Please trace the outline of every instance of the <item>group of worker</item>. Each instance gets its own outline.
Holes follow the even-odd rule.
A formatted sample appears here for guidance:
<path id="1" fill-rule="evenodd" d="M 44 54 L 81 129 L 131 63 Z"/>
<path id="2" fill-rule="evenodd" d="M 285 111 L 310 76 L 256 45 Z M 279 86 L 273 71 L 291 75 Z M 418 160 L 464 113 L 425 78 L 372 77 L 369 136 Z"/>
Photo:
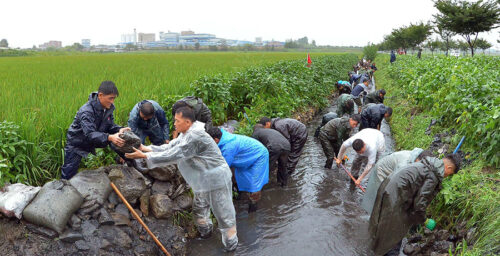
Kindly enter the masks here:
<path id="1" fill-rule="evenodd" d="M 343 164 L 346 149 L 352 147 L 357 154 L 352 165 L 351 172 L 354 185 L 359 186 L 367 179 L 366 191 L 363 195 L 361 206 L 370 214 L 369 230 L 371 235 L 372 241 L 371 247 L 376 255 L 398 255 L 402 239 L 411 227 L 422 224 L 426 218 L 426 209 L 441 188 L 441 183 L 444 178 L 457 173 L 460 168 L 460 157 L 455 154 L 450 154 L 441 159 L 433 157 L 431 152 L 418 148 L 411 150 L 399 151 L 385 156 L 385 141 L 384 136 L 380 129 L 383 119 L 389 121 L 392 114 L 392 109 L 384 105 L 385 89 L 373 90 L 370 73 L 366 65 L 358 65 L 353 72 L 349 72 L 350 81 L 337 81 L 337 87 L 339 95 L 337 102 L 337 113 L 332 112 L 325 114 L 316 134 L 320 141 L 326 157 L 325 168 L 332 168 L 334 161 L 339 166 Z M 351 136 L 358 124 L 359 131 Z M 364 168 L 360 174 L 363 164 Z"/>
<path id="2" fill-rule="evenodd" d="M 113 149 L 123 146 L 125 142 L 119 135 L 126 131 L 133 131 L 143 142 L 134 152 L 125 154 L 115 150 L 127 165 L 134 166 L 134 159 L 144 159 L 149 168 L 170 164 L 177 164 L 179 171 L 194 192 L 193 207 L 194 220 L 201 237 L 206 239 L 212 232 L 211 210 L 217 220 L 225 251 L 234 251 L 238 243 L 233 193 L 234 188 L 241 194 L 248 195 L 248 212 L 256 211 L 263 186 L 269 183 L 269 175 L 277 168 L 277 183 L 285 188 L 289 177 L 294 171 L 308 137 L 307 127 L 296 119 L 262 117 L 255 126 L 251 137 L 234 134 L 212 124 L 211 112 L 201 99 L 191 96 L 179 100 L 171 107 L 175 130 L 170 140 L 169 123 L 161 106 L 153 100 L 144 100 L 136 104 L 129 114 L 128 127 L 121 127 L 114 123 L 114 101 L 119 94 L 116 85 L 110 81 L 104 81 L 77 113 L 67 133 L 64 163 L 61 169 L 63 179 L 69 179 L 76 174 L 82 158 L 108 145 Z M 370 223 L 376 254 L 383 254 L 397 244 L 408 230 L 409 226 L 420 223 L 425 216 L 425 209 L 437 192 L 442 179 L 459 171 L 459 162 L 455 156 L 447 156 L 442 161 L 419 149 L 397 152 L 384 157 L 385 145 L 384 135 L 380 131 L 382 120 L 392 115 L 392 109 L 383 104 L 386 92 L 382 89 L 369 93 L 375 64 L 360 63 L 349 75 L 349 81 L 340 81 L 336 84 L 339 94 L 336 113 L 329 113 L 323 117 L 323 122 L 316 132 L 326 156 L 325 168 L 331 169 L 334 162 L 339 166 L 343 164 L 346 150 L 351 147 L 357 152 L 351 171 L 357 186 L 368 176 L 368 186 L 361 206 L 371 214 Z M 147 137 L 152 145 L 144 146 Z M 359 175 L 359 170 L 364 163 L 364 169 Z M 352 134 L 359 125 L 359 132 Z M 391 200 L 383 199 L 391 196 Z"/>

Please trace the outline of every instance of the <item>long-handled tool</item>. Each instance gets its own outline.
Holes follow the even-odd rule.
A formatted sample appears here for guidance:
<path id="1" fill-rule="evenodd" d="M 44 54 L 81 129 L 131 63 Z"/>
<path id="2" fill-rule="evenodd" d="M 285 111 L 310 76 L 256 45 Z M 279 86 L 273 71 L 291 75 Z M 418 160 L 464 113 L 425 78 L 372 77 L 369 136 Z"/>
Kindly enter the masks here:
<path id="1" fill-rule="evenodd" d="M 344 165 L 340 164 L 339 164 L 345 172 L 349 175 L 353 182 L 356 182 L 356 180 L 352 175 L 347 169 Z M 364 192 L 365 192 L 365 190 L 360 184 L 356 185 Z"/>
<path id="2" fill-rule="evenodd" d="M 110 182 L 111 186 L 116 193 L 126 206 L 132 214 L 137 221 L 142 225 L 147 232 L 153 239 L 155 242 L 160 248 L 167 256 L 171 256 L 170 255 L 163 245 L 161 243 L 142 220 L 132 207 L 130 205 L 113 182 Z"/>
<path id="3" fill-rule="evenodd" d="M 456 154 L 460 148 L 463 142 L 464 142 L 465 136 L 463 136 L 460 141 L 453 153 L 454 154 Z"/>

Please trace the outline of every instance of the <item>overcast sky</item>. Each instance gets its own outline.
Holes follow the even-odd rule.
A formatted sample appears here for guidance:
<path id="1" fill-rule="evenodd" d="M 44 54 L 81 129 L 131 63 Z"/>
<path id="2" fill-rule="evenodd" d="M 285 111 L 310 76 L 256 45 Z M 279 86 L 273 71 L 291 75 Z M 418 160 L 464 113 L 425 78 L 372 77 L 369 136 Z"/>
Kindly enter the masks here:
<path id="1" fill-rule="evenodd" d="M 296 39 L 303 36 L 313 39 L 320 45 L 353 45 L 362 46 L 370 42 L 379 43 L 393 28 L 421 21 L 428 21 L 436 11 L 431 0 L 353 0 L 349 1 L 329 0 L 325 1 L 313 0 L 292 1 L 288 0 L 253 0 L 249 1 L 229 0 L 154 1 L 150 0 L 86 0 L 82 1 L 60 0 L 13 0 L 0 2 L 0 38 L 7 38 L 10 47 L 31 47 L 52 40 L 62 41 L 63 45 L 69 45 L 87 38 L 91 39 L 93 44 L 115 44 L 121 41 L 121 34 L 132 33 L 134 28 L 139 32 L 155 33 L 157 41 L 159 31 L 171 31 L 192 30 L 198 33 L 210 33 L 222 38 L 254 41 L 256 37 L 262 37 L 264 41 L 274 39 L 281 41 L 291 38 Z M 495 32 L 481 33 L 479 37 L 484 37 L 498 49 L 499 45 L 496 41 L 499 37 L 498 28 Z"/>

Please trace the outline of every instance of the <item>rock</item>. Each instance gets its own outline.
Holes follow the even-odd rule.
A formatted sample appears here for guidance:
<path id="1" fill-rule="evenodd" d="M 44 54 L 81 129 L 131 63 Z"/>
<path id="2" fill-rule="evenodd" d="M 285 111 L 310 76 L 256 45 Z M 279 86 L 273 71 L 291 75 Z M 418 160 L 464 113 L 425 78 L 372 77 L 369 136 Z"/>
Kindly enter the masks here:
<path id="1" fill-rule="evenodd" d="M 157 194 L 161 194 L 165 195 L 170 196 L 174 193 L 174 186 L 172 183 L 163 181 L 158 181 L 158 180 L 154 182 L 151 190 L 153 195 Z"/>
<path id="2" fill-rule="evenodd" d="M 465 239 L 466 239 L 468 245 L 469 244 L 473 244 L 474 240 L 474 239 L 476 228 L 470 228 L 467 232 Z"/>
<path id="3" fill-rule="evenodd" d="M 89 250 L 90 248 L 88 244 L 83 240 L 79 240 L 75 242 L 75 246 L 78 250 L 83 251 Z"/>
<path id="4" fill-rule="evenodd" d="M 166 195 L 156 194 L 158 195 L 152 195 L 150 198 L 151 211 L 156 218 L 166 218 L 170 217 L 173 213 L 173 208 L 174 204 L 172 200 Z"/>
<path id="5" fill-rule="evenodd" d="M 102 249 L 106 250 L 112 247 L 112 243 L 110 242 L 106 239 L 102 239 L 101 242 L 100 249 Z"/>
<path id="6" fill-rule="evenodd" d="M 86 200 L 88 201 L 84 201 L 84 202 L 80 207 L 80 209 L 84 209 L 89 208 L 95 205 L 98 202 L 95 200 Z"/>
<path id="7" fill-rule="evenodd" d="M 180 184 L 172 195 L 171 198 L 175 198 L 174 199 L 180 195 L 186 190 L 186 186 L 185 184 L 181 184 L 181 186 Z"/>
<path id="8" fill-rule="evenodd" d="M 193 199 L 191 196 L 185 193 L 175 198 L 175 201 L 176 209 L 181 210 L 187 210 L 191 208 L 192 207 Z"/>
<path id="9" fill-rule="evenodd" d="M 96 200 L 98 204 L 103 204 L 112 190 L 110 185 L 110 181 L 106 173 L 101 168 L 96 170 L 87 170 L 80 172 L 70 179 L 71 185 L 76 188 L 79 193 L 87 200 Z"/>
<path id="10" fill-rule="evenodd" d="M 150 197 L 151 193 L 149 189 L 140 197 L 140 209 L 145 216 L 149 216 L 149 207 Z"/>
<path id="11" fill-rule="evenodd" d="M 446 241 L 436 241 L 432 246 L 432 250 L 436 252 L 444 253 L 448 252 L 451 247 L 451 251 L 454 251 L 454 246 L 452 242 Z"/>
<path id="12" fill-rule="evenodd" d="M 434 234 L 434 232 L 426 228 L 424 228 L 424 235 L 427 236 L 433 236 Z"/>
<path id="13" fill-rule="evenodd" d="M 68 222 L 70 227 L 75 230 L 76 230 L 80 229 L 82 221 L 77 215 L 72 215 L 69 222 Z"/>
<path id="14" fill-rule="evenodd" d="M 100 206 L 100 205 L 96 203 L 90 207 L 81 209 L 79 210 L 79 214 L 82 215 L 86 215 L 90 214 L 99 208 Z"/>
<path id="15" fill-rule="evenodd" d="M 143 256 L 152 255 L 160 255 L 160 251 L 157 248 L 153 243 L 143 243 L 138 246 L 134 247 L 134 251 L 135 255 L 145 255 Z"/>
<path id="16" fill-rule="evenodd" d="M 450 254 L 447 253 L 443 253 L 445 254 L 436 252 L 432 252 L 431 251 L 430 256 L 447 256 Z"/>
<path id="17" fill-rule="evenodd" d="M 458 237 L 454 235 L 450 235 L 447 240 L 448 241 L 456 243 L 454 242 L 458 241 Z"/>
<path id="18" fill-rule="evenodd" d="M 93 212 L 92 215 L 92 219 L 98 219 L 100 215 L 100 210 L 97 210 Z M 100 208 L 103 209 L 105 208 Z"/>
<path id="19" fill-rule="evenodd" d="M 175 177 L 177 172 L 177 165 L 165 165 L 167 166 L 156 167 L 148 170 L 148 175 L 152 176 L 154 179 L 162 181 L 168 181 Z"/>
<path id="20" fill-rule="evenodd" d="M 108 201 L 113 204 L 116 205 L 121 202 L 119 200 L 119 199 L 116 193 L 115 192 L 111 192 L 108 197 Z"/>
<path id="21" fill-rule="evenodd" d="M 123 215 L 130 219 L 131 218 L 130 213 L 128 209 L 125 205 L 126 204 L 118 204 L 115 208 L 115 212 Z"/>
<path id="22" fill-rule="evenodd" d="M 449 236 L 449 231 L 444 229 L 437 231 L 435 234 L 437 240 L 447 240 Z"/>
<path id="23" fill-rule="evenodd" d="M 403 250 L 404 253 L 408 255 L 412 255 L 418 253 L 421 249 L 419 245 L 420 244 L 414 243 L 409 243 L 407 244 L 406 244 Z"/>
<path id="24" fill-rule="evenodd" d="M 55 231 L 51 229 L 36 225 L 28 223 L 26 225 L 27 229 L 34 233 L 41 235 L 42 235 L 51 239 L 56 238 L 58 235 L 59 234 Z"/>
<path id="25" fill-rule="evenodd" d="M 113 168 L 110 172 L 109 177 L 114 183 L 125 198 L 130 204 L 135 204 L 138 198 L 143 194 L 147 187 L 146 180 L 144 176 L 139 172 L 135 168 L 122 166 L 121 168 Z"/>
<path id="26" fill-rule="evenodd" d="M 96 231 L 98 226 L 98 222 L 94 220 L 84 220 L 82 223 L 82 233 L 85 239 L 88 240 L 91 238 L 95 237 Z"/>
<path id="27" fill-rule="evenodd" d="M 79 240 L 81 240 L 83 239 L 83 235 L 81 233 L 69 230 L 63 233 L 63 234 L 59 236 L 59 239 L 64 242 L 71 243 L 73 243 Z"/>
<path id="28" fill-rule="evenodd" d="M 408 243 L 416 243 L 422 240 L 422 235 L 417 233 L 417 234 L 412 235 L 408 240 Z"/>
<path id="29" fill-rule="evenodd" d="M 137 209 L 134 209 L 135 213 L 140 217 L 142 217 L 142 213 L 141 210 Z"/>
<path id="30" fill-rule="evenodd" d="M 122 230 L 122 229 L 115 226 L 105 226 L 101 228 L 101 232 L 103 239 L 104 239 L 113 244 L 119 247 L 128 249 L 131 248 L 132 244 L 132 240 L 127 233 Z"/>
<path id="31" fill-rule="evenodd" d="M 130 226 L 130 219 L 128 217 L 118 213 L 111 213 L 112 218 L 114 222 L 114 225 L 118 226 L 121 225 L 125 225 Z"/>
<path id="32" fill-rule="evenodd" d="M 114 225 L 115 223 L 111 215 L 106 209 L 102 208 L 101 208 L 100 212 L 99 223 L 101 225 Z"/>
<path id="33" fill-rule="evenodd" d="M 132 132 L 131 131 L 127 131 L 123 133 L 118 136 L 124 140 L 125 140 L 125 144 L 121 147 L 117 146 L 118 145 L 113 144 L 117 151 L 124 153 L 130 153 L 134 152 L 133 147 L 136 148 L 136 149 L 140 147 L 141 143 L 141 141 L 139 137 Z"/>

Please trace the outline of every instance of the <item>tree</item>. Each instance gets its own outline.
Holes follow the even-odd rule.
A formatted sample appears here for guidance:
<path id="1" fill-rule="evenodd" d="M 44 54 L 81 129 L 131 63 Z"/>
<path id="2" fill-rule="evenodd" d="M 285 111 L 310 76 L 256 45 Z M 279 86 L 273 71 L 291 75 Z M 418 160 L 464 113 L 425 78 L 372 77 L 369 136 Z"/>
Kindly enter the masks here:
<path id="1" fill-rule="evenodd" d="M 438 34 L 441 38 L 443 41 L 441 46 L 441 50 L 446 51 L 446 56 L 448 56 L 448 52 L 451 47 L 450 42 L 452 41 L 452 37 L 456 34 L 454 32 L 447 30 L 440 24 L 436 24 L 438 23 L 434 22 L 436 26 L 434 28 L 434 32 Z"/>
<path id="2" fill-rule="evenodd" d="M 0 40 L 0 47 L 6 47 L 7 48 L 8 47 L 8 43 L 7 39 L 4 39 Z"/>
<path id="3" fill-rule="evenodd" d="M 483 54 L 485 54 L 485 50 L 486 50 L 492 47 L 492 44 L 487 41 L 487 40 L 480 38 L 478 38 L 476 42 L 476 48 L 483 50 Z"/>
<path id="4" fill-rule="evenodd" d="M 223 51 L 227 51 L 228 49 L 228 45 L 226 40 L 225 39 L 221 39 L 220 43 L 221 41 L 220 50 Z"/>
<path id="5" fill-rule="evenodd" d="M 200 46 L 199 42 L 196 42 L 195 45 L 195 49 L 198 50 L 200 49 Z"/>
<path id="6" fill-rule="evenodd" d="M 368 45 L 363 48 L 363 54 L 366 58 L 367 60 L 374 61 L 377 54 L 378 49 L 378 45 L 368 43 Z"/>
<path id="7" fill-rule="evenodd" d="M 316 45 L 316 41 L 314 40 L 312 40 L 312 43 L 311 43 L 313 47 L 314 47 L 318 46 Z"/>
<path id="8" fill-rule="evenodd" d="M 437 0 L 434 6 L 438 9 L 439 13 L 435 15 L 435 22 L 445 29 L 460 35 L 465 39 L 471 51 L 472 56 L 474 56 L 474 49 L 479 32 L 486 32 L 498 27 L 500 23 L 500 9 L 497 0 L 488 0 L 486 1 L 480 0 L 476 2 L 471 2 L 464 0 L 460 0 L 456 1 L 452 0 Z"/>
<path id="9" fill-rule="evenodd" d="M 411 24 L 406 28 L 406 32 L 408 39 L 409 46 L 415 50 L 417 48 L 421 48 L 421 44 L 428 38 L 431 33 L 432 26 L 429 23 L 425 24 L 422 22 L 418 23 L 420 24 Z"/>
<path id="10" fill-rule="evenodd" d="M 439 41 L 437 38 L 433 40 L 431 39 L 427 41 L 426 46 L 431 52 L 433 56 L 433 53 L 435 50 L 439 48 L 442 43 L 443 42 Z"/>
<path id="11" fill-rule="evenodd" d="M 79 43 L 74 43 L 71 48 L 74 50 L 79 51 L 83 50 L 84 48 L 84 46 Z"/>

